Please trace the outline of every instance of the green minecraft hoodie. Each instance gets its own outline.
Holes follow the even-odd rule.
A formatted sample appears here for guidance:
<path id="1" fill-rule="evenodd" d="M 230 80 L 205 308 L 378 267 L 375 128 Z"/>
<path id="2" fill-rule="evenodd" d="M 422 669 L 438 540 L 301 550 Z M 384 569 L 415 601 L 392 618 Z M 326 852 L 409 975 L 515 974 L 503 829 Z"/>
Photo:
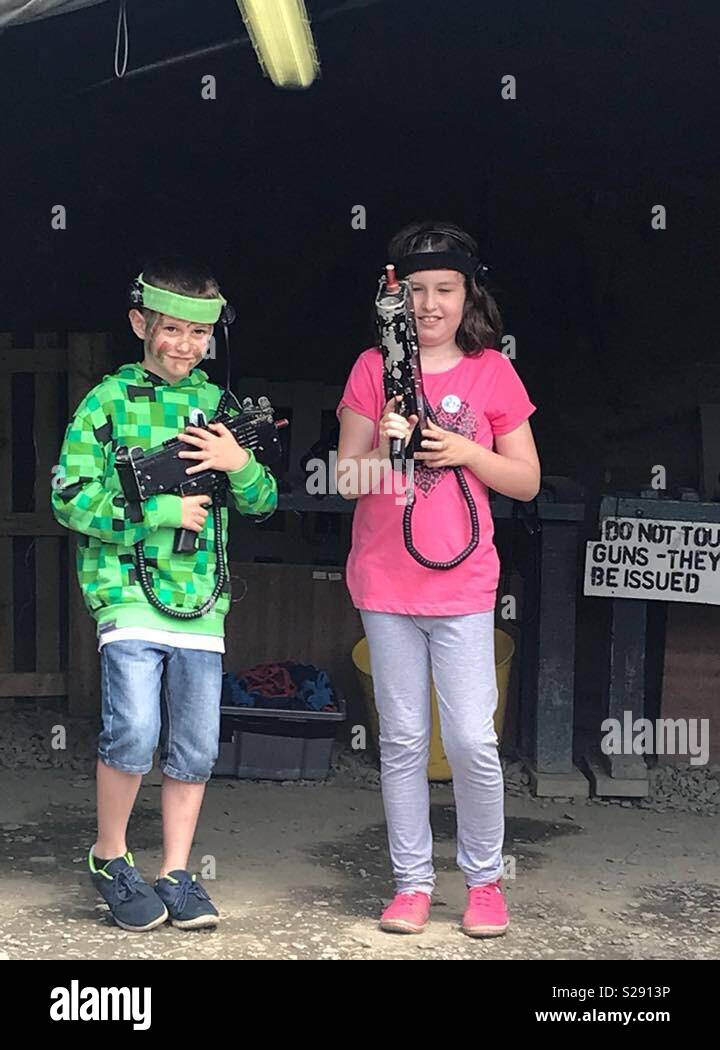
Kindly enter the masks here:
<path id="1" fill-rule="evenodd" d="M 201 410 L 209 421 L 215 414 L 222 392 L 199 367 L 173 385 L 136 363 L 127 363 L 94 387 L 79 405 L 66 431 L 51 500 L 54 516 L 65 527 L 81 534 L 77 547 L 76 566 L 84 602 L 99 626 L 143 627 L 222 637 L 230 600 L 229 579 L 214 606 L 206 615 L 188 620 L 176 619 L 155 609 L 145 597 L 136 573 L 133 545 L 142 539 L 153 591 L 163 603 L 177 610 L 192 610 L 211 595 L 215 582 L 214 513 L 209 513 L 193 554 L 175 554 L 172 550 L 176 528 L 181 524 L 181 496 L 170 494 L 157 495 L 141 503 L 141 515 L 131 513 L 114 466 L 117 447 L 125 445 L 149 449 L 181 433 L 191 422 L 191 410 Z M 249 452 L 250 460 L 240 471 L 228 472 L 229 494 L 240 514 L 265 515 L 277 507 L 277 483 L 272 473 Z M 227 541 L 228 509 L 221 507 L 224 557 Z"/>

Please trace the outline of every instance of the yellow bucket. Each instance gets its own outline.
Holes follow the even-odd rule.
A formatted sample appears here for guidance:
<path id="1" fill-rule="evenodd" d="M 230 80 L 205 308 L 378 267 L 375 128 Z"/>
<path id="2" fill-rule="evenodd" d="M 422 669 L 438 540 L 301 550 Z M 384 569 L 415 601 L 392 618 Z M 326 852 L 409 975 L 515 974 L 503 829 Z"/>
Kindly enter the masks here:
<path id="1" fill-rule="evenodd" d="M 511 665 L 515 648 L 513 640 L 507 633 L 495 628 L 494 635 L 496 674 L 498 693 L 498 702 L 494 717 L 494 723 L 498 741 L 502 740 Z M 379 733 L 378 718 L 374 700 L 373 682 L 370 670 L 369 648 L 367 638 L 363 637 L 352 649 L 352 659 L 360 682 L 366 709 L 371 737 L 377 752 Z M 452 777 L 451 770 L 443 748 L 436 692 L 433 684 L 431 691 L 432 728 L 428 766 L 428 779 L 434 781 L 449 781 Z"/>

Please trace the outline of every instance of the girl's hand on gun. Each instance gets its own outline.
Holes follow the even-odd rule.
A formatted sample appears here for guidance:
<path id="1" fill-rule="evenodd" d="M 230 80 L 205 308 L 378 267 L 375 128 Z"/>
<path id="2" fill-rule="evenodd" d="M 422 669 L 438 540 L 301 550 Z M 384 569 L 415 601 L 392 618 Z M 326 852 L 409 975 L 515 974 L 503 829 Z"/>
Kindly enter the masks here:
<path id="1" fill-rule="evenodd" d="M 474 442 L 453 431 L 447 431 L 438 426 L 428 419 L 427 428 L 422 430 L 423 439 L 420 444 L 423 451 L 415 452 L 413 459 L 423 462 L 430 468 L 465 466 L 476 447 Z"/>
<path id="2" fill-rule="evenodd" d="M 206 494 L 201 495 L 187 496 L 181 497 L 182 501 L 182 513 L 181 528 L 190 530 L 200 533 L 204 527 L 208 515 L 208 511 L 203 504 L 211 504 L 212 500 L 210 496 Z"/>
<path id="3" fill-rule="evenodd" d="M 404 439 L 404 447 L 406 447 L 418 422 L 418 414 L 413 414 L 407 418 L 394 411 L 402 395 L 396 395 L 389 399 L 385 406 L 379 424 L 379 448 L 382 460 L 390 457 L 390 441 L 394 438 Z"/>

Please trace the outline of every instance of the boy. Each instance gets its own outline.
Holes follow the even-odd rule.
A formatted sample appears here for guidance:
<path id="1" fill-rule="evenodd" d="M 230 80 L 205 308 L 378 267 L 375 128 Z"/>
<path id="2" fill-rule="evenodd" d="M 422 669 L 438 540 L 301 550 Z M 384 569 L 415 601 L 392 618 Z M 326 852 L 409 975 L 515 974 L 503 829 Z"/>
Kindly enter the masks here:
<path id="1" fill-rule="evenodd" d="M 135 544 L 143 540 L 147 571 L 155 595 L 165 605 L 186 613 L 204 604 L 214 590 L 216 558 L 226 558 L 228 509 L 221 507 L 222 549 L 215 551 L 214 512 L 209 514 L 210 497 L 163 494 L 144 501 L 138 514 L 124 497 L 114 464 L 118 446 L 150 448 L 180 434 L 187 445 L 188 475 L 211 467 L 227 474 L 231 498 L 240 514 L 267 515 L 277 507 L 277 482 L 249 451 L 240 447 L 226 426 L 210 423 L 210 431 L 192 425 L 199 409 L 209 421 L 215 413 L 222 392 L 199 367 L 225 302 L 211 273 L 184 261 L 167 259 L 147 265 L 134 287 L 129 318 L 134 334 L 145 344 L 143 362 L 125 364 L 94 387 L 79 405 L 67 429 L 60 457 L 59 480 L 51 498 L 54 515 L 61 524 L 79 533 L 77 569 L 84 602 L 97 622 L 102 682 L 102 726 L 98 747 L 97 778 L 98 836 L 88 855 L 90 876 L 119 926 L 130 931 L 150 930 L 167 920 L 181 928 L 216 926 L 220 915 L 204 889 L 186 869 L 204 792 L 218 753 L 224 620 L 229 607 L 229 587 L 226 583 L 215 605 L 198 618 L 174 618 L 150 603 L 137 576 Z M 163 861 L 153 887 L 139 875 L 124 835 L 143 775 L 148 772 L 159 740 L 162 774 Z M 181 527 L 198 533 L 196 552 L 173 554 L 175 530 Z"/>

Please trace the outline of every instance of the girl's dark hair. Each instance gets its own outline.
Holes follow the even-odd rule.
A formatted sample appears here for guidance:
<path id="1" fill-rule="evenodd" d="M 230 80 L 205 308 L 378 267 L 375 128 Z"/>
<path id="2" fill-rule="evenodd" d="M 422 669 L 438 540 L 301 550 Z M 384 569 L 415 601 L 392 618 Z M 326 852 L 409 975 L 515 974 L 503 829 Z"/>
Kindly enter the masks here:
<path id="1" fill-rule="evenodd" d="M 503 334 L 503 324 L 498 306 L 487 288 L 474 276 L 464 276 L 466 295 L 463 316 L 455 337 L 458 346 L 467 356 L 477 356 L 486 347 L 499 349 Z M 393 236 L 388 245 L 388 260 L 395 263 L 405 255 L 426 251 L 459 251 L 478 258 L 478 245 L 470 235 L 458 226 L 449 222 L 426 222 L 414 222 L 406 226 Z"/>

